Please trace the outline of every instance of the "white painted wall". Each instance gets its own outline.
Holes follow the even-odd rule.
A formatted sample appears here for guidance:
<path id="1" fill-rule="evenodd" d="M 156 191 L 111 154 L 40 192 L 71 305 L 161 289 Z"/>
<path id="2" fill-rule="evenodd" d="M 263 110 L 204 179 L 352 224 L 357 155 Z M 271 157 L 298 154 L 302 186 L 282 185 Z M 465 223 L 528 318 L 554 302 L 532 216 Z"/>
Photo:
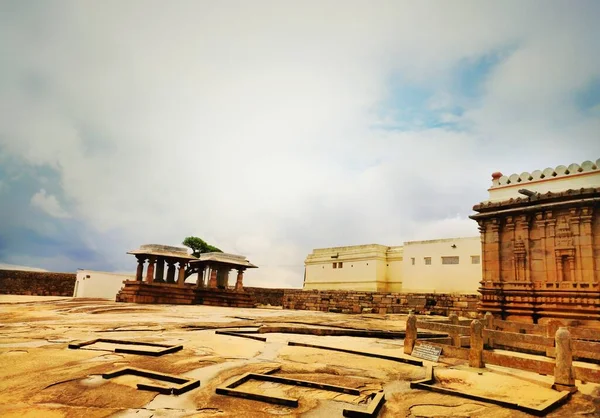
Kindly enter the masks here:
<path id="1" fill-rule="evenodd" d="M 128 275 L 105 272 L 101 272 L 88 270 L 77 270 L 76 282 L 73 297 L 101 298 L 115 300 L 117 292 L 123 287 L 123 280 L 135 280 L 135 274 Z"/>
<path id="2" fill-rule="evenodd" d="M 481 252 L 480 236 L 474 237 L 407 242 L 404 246 L 390 247 L 375 244 L 369 245 L 315 249 L 305 260 L 306 275 L 304 289 L 374 291 L 389 292 L 476 293 L 482 277 Z M 442 264 L 442 256 L 459 256 L 459 264 Z M 479 264 L 472 264 L 471 256 L 479 256 Z M 343 268 L 333 268 L 333 263 L 343 262 Z M 431 257 L 431 265 L 425 265 L 424 257 Z"/>
<path id="3" fill-rule="evenodd" d="M 482 278 L 481 249 L 481 242 L 480 237 L 473 237 L 424 241 L 405 242 L 404 247 L 403 274 L 403 292 L 409 293 L 414 292 L 459 293 L 476 293 Z M 442 264 L 443 256 L 459 256 L 459 264 Z M 473 264 L 470 256 L 479 256 L 479 264 Z M 431 257 L 431 265 L 425 265 L 425 257 Z M 414 266 L 412 262 L 413 257 L 415 261 Z M 451 247 L 456 244 L 456 248 Z"/>
<path id="4" fill-rule="evenodd" d="M 375 244 L 365 245 L 316 249 L 308 256 L 305 262 L 306 276 L 303 289 L 336 290 L 381 291 L 387 290 L 388 273 L 387 268 L 386 252 L 389 247 Z M 343 265 L 342 268 L 338 268 L 340 261 Z M 332 267 L 335 262 L 336 268 Z"/>

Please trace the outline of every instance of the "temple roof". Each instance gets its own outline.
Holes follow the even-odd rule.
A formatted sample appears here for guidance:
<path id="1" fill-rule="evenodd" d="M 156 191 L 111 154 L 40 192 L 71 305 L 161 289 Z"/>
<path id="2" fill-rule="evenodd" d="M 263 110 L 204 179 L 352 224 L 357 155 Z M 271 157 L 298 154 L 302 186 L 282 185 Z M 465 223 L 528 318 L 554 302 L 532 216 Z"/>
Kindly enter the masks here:
<path id="1" fill-rule="evenodd" d="M 127 252 L 127 254 L 138 255 L 147 255 L 167 257 L 175 258 L 179 259 L 194 260 L 198 258 L 188 253 L 188 248 L 184 247 L 179 247 L 155 244 L 147 244 L 143 245 L 138 249 Z"/>
<path id="2" fill-rule="evenodd" d="M 202 253 L 198 258 L 191 261 L 190 263 L 203 263 L 210 262 L 215 263 L 226 264 L 236 266 L 242 266 L 248 268 L 258 268 L 258 266 L 254 265 L 247 260 L 245 256 L 219 252 Z"/>

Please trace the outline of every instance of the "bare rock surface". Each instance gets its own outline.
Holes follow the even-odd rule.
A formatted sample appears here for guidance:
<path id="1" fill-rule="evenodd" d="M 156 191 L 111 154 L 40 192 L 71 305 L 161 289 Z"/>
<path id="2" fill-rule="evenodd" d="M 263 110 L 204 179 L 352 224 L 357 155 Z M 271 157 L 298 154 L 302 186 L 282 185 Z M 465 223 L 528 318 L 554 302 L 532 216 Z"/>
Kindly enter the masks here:
<path id="1" fill-rule="evenodd" d="M 379 417 L 525 417 L 529 415 L 498 406 L 410 388 L 409 382 L 424 378 L 426 369 L 398 362 L 306 347 L 288 346 L 288 340 L 400 357 L 404 356 L 402 340 L 302 334 L 266 333 L 258 335 L 268 338 L 266 342 L 215 333 L 218 329 L 254 330 L 266 325 L 322 329 L 327 328 L 401 331 L 405 329 L 406 316 L 398 314 L 378 315 L 353 315 L 333 313 L 266 309 L 243 309 L 200 306 L 142 305 L 119 303 L 96 299 L 80 299 L 0 295 L 0 416 L 5 417 L 198 417 L 340 417 L 344 408 L 365 405 L 369 394 L 384 389 L 387 399 Z M 480 375 L 460 361 L 443 358 L 436 368 L 440 385 L 457 390 L 472 390 L 478 393 L 537 404 L 553 393 L 547 377 L 528 372 L 504 370 L 500 373 L 491 369 Z M 249 392 L 300 399 L 296 408 L 215 394 L 216 387 L 237 379 L 244 373 L 264 373 L 275 368 L 278 376 L 358 389 L 361 395 L 351 395 L 322 390 L 262 381 L 248 381 L 238 388 Z M 111 379 L 102 379 L 102 374 L 123 367 L 133 367 L 198 379 L 202 386 L 177 396 L 136 389 L 138 383 L 161 383 L 151 379 L 125 375 Z M 116 353 L 112 343 L 100 343 L 78 349 L 69 349 L 67 344 L 98 338 L 151 342 L 183 346 L 182 350 L 158 357 Z M 569 402 L 549 415 L 554 417 L 599 416 L 600 385 L 577 383 L 582 388 Z"/>

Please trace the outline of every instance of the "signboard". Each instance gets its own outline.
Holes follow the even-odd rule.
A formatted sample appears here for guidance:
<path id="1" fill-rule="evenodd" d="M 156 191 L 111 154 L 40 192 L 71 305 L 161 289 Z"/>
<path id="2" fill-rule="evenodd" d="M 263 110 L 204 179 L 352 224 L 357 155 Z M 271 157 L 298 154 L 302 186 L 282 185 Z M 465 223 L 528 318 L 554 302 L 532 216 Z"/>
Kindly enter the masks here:
<path id="1" fill-rule="evenodd" d="M 440 356 L 443 348 L 424 344 L 419 344 L 418 346 L 416 343 L 411 354 L 412 356 L 426 360 L 434 362 L 438 362 Z"/>

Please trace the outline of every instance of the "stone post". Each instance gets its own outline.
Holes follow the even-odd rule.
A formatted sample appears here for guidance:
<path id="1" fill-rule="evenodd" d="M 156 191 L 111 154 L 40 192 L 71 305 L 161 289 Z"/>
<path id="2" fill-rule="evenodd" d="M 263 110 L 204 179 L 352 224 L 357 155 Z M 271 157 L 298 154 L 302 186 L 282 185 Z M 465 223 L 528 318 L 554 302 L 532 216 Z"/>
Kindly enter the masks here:
<path id="1" fill-rule="evenodd" d="M 562 321 L 555 319 L 551 319 L 546 325 L 546 338 L 555 338 L 556 334 L 558 330 L 562 325 Z M 546 347 L 546 357 L 555 358 L 556 356 L 556 347 Z"/>
<path id="2" fill-rule="evenodd" d="M 452 341 L 452 345 L 455 347 L 461 347 L 461 338 L 460 334 L 461 333 L 456 330 L 452 330 L 452 332 L 450 332 L 450 337 Z M 458 325 L 459 323 L 459 319 L 458 315 L 454 312 L 452 312 L 449 316 L 449 318 L 451 325 Z"/>
<path id="3" fill-rule="evenodd" d="M 404 353 L 410 355 L 414 347 L 417 337 L 417 327 L 416 323 L 417 319 L 415 315 L 414 316 L 414 311 L 411 310 L 409 314 L 406 322 L 406 326 L 404 344 Z"/>
<path id="4" fill-rule="evenodd" d="M 485 366 L 483 360 L 483 338 L 482 334 L 483 328 L 483 324 L 478 320 L 472 320 L 470 327 L 470 341 L 469 362 L 469 366 L 476 368 L 484 368 Z"/>
<path id="5" fill-rule="evenodd" d="M 155 278 L 154 282 L 165 282 L 164 277 L 164 266 L 165 262 L 164 258 L 160 257 L 157 257 L 156 265 Z"/>
<path id="6" fill-rule="evenodd" d="M 208 288 L 212 289 L 216 289 L 217 287 L 217 270 L 213 269 L 211 269 L 210 272 L 210 277 L 208 285 Z"/>
<path id="7" fill-rule="evenodd" d="M 184 287 L 185 277 L 185 268 L 187 263 L 184 261 L 179 261 L 178 266 L 179 267 L 178 274 L 178 278 L 177 285 L 180 287 Z"/>
<path id="8" fill-rule="evenodd" d="M 554 372 L 555 378 L 553 386 L 553 389 L 560 391 L 566 390 L 572 393 L 577 391 L 572 365 L 572 349 L 570 333 L 566 327 L 560 327 L 555 335 L 556 355 L 556 359 Z"/>
<path id="9" fill-rule="evenodd" d="M 494 330 L 494 318 L 492 313 L 487 311 L 484 317 L 485 328 L 488 330 Z M 493 349 L 493 338 L 488 332 L 488 334 L 485 339 L 485 343 L 488 347 L 489 349 Z"/>
<path id="10" fill-rule="evenodd" d="M 175 263 L 176 262 L 168 260 L 170 261 L 167 261 L 168 268 L 167 269 L 167 273 L 166 282 L 169 283 L 174 283 L 175 281 Z"/>
<path id="11" fill-rule="evenodd" d="M 235 291 L 241 292 L 244 291 L 243 286 L 243 276 L 244 270 L 240 270 L 242 269 L 238 270 L 237 278 L 235 286 Z"/>
<path id="12" fill-rule="evenodd" d="M 156 261 L 155 257 L 149 257 L 148 261 L 148 265 L 146 277 L 146 282 L 148 283 L 152 283 L 154 278 L 154 274 L 155 262 Z"/>
<path id="13" fill-rule="evenodd" d="M 138 264 L 137 266 L 136 275 L 136 281 L 142 282 L 143 278 L 143 274 L 145 259 L 145 257 L 137 256 L 136 256 Z"/>

